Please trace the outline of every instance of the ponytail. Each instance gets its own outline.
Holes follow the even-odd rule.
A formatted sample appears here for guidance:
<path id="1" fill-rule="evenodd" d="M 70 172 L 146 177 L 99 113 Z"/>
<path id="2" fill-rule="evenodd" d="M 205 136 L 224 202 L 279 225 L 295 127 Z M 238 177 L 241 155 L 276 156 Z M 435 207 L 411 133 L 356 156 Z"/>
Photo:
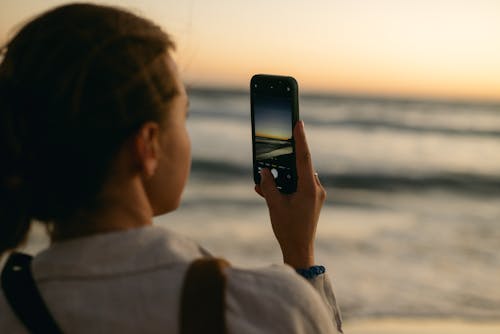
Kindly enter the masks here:
<path id="1" fill-rule="evenodd" d="M 31 219 L 29 216 L 25 203 L 26 199 L 24 195 L 23 196 L 22 186 L 15 176 L 2 180 L 0 192 L 0 255 L 6 251 L 17 247 L 25 240 L 31 224 Z"/>
<path id="2" fill-rule="evenodd" d="M 0 255 L 6 251 L 15 248 L 25 240 L 31 224 L 31 219 L 29 215 L 29 190 L 18 165 L 20 152 L 19 140 L 15 136 L 15 124 L 13 110 L 9 95 L 7 88 L 6 67 L 3 62 L 0 66 L 0 162 L 0 202 Z"/>

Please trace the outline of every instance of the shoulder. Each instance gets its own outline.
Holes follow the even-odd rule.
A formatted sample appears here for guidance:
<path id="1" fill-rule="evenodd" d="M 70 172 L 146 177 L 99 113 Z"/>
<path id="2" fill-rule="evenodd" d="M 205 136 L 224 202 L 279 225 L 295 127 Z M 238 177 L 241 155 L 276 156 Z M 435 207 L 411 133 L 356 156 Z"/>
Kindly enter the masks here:
<path id="1" fill-rule="evenodd" d="M 323 301 L 319 295 L 309 283 L 295 272 L 292 268 L 286 265 L 274 265 L 266 268 L 252 269 L 230 268 L 226 271 L 228 279 L 226 301 L 228 314 L 227 319 L 230 332 L 295 333 L 335 333 L 329 314 Z"/>
<path id="2" fill-rule="evenodd" d="M 124 276 L 145 272 L 160 271 L 176 263 L 188 263 L 196 258 L 210 255 L 202 247 L 192 240 L 163 227 L 157 226 L 148 226 L 129 230 L 106 233 L 55 243 L 35 257 L 33 261 L 34 276 L 38 282 L 64 278 L 78 278 L 87 277 L 92 278 L 117 275 Z"/>

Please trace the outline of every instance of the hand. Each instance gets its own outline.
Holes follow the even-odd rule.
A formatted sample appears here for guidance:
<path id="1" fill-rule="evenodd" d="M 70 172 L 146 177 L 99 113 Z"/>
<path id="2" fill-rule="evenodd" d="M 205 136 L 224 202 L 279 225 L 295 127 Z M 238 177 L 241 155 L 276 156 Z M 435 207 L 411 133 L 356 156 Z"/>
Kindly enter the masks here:
<path id="1" fill-rule="evenodd" d="M 282 194 L 277 188 L 271 172 L 267 169 L 261 169 L 261 184 L 255 186 L 255 191 L 265 198 L 269 210 L 273 231 L 280 245 L 285 263 L 297 269 L 302 268 L 308 268 L 314 265 L 314 242 L 320 211 L 326 198 L 326 193 L 313 169 L 310 152 L 306 140 L 303 121 L 298 121 L 294 129 L 297 172 L 297 191 L 292 194 Z"/>

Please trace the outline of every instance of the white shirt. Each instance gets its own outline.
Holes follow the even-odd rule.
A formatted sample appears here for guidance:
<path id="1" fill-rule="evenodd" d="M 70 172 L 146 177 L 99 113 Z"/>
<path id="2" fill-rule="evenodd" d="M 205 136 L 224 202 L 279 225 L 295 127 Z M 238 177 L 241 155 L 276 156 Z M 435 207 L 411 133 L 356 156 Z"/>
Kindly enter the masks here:
<path id="1" fill-rule="evenodd" d="M 149 226 L 124 231 L 101 234 L 55 243 L 35 257 L 33 261 L 34 276 L 43 298 L 62 331 L 66 333 L 179 333 L 178 323 L 180 300 L 184 276 L 191 260 L 211 255 L 194 242 L 159 226 Z M 327 274 L 323 274 L 308 282 L 287 265 L 274 265 L 257 269 L 226 268 L 226 320 L 228 333 L 305 333 L 336 333 L 341 324 L 337 305 Z M 25 329 L 13 313 L 0 288 L 0 333 L 27 333 Z"/>

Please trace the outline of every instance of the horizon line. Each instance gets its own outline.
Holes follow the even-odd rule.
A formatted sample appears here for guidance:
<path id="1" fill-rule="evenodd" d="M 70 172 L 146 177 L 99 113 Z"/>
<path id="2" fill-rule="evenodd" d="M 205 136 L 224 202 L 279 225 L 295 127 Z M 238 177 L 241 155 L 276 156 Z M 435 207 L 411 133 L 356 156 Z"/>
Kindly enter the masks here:
<path id="1" fill-rule="evenodd" d="M 423 102 L 440 103 L 486 105 L 500 108 L 500 98 L 480 98 L 470 97 L 440 96 L 417 94 L 412 95 L 410 94 L 386 93 L 364 92 L 344 90 L 310 89 L 299 90 L 299 95 L 309 97 L 332 98 L 330 97 L 348 98 L 386 100 L 391 100 L 417 102 Z M 239 85 L 233 85 L 209 84 L 205 83 L 201 84 L 188 84 L 186 86 L 187 91 L 200 92 L 215 92 L 241 94 L 249 94 L 250 89 Z"/>
<path id="2" fill-rule="evenodd" d="M 255 135 L 255 137 L 257 137 L 265 139 L 273 139 L 283 141 L 290 141 L 291 137 L 285 137 L 272 135 L 268 134 L 264 134 L 261 132 L 256 132 Z"/>

